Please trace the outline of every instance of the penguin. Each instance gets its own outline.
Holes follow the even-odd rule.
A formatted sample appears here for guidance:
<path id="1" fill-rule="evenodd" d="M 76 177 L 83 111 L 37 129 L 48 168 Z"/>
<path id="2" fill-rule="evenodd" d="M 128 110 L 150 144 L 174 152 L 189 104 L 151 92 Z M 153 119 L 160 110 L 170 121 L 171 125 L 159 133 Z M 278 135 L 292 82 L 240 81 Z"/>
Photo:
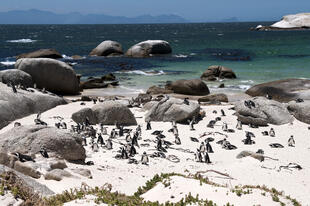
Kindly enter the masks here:
<path id="1" fill-rule="evenodd" d="M 111 139 L 115 138 L 116 134 L 114 127 L 111 131 L 110 136 L 110 138 L 113 138 Z"/>
<path id="2" fill-rule="evenodd" d="M 98 152 L 99 151 L 99 147 L 97 143 L 93 143 L 91 147 L 93 152 Z"/>
<path id="3" fill-rule="evenodd" d="M 14 125 L 14 127 L 18 127 L 22 125 L 21 124 L 20 122 L 15 122 Z"/>
<path id="4" fill-rule="evenodd" d="M 121 155 L 122 159 L 128 159 L 129 157 L 127 152 L 124 146 L 123 148 L 122 146 L 121 151 Z"/>
<path id="5" fill-rule="evenodd" d="M 43 146 L 40 151 L 39 151 L 44 158 L 49 158 L 49 156 L 45 148 Z"/>
<path id="6" fill-rule="evenodd" d="M 242 130 L 242 123 L 239 119 L 236 126 L 236 129 L 241 130 Z"/>
<path id="7" fill-rule="evenodd" d="M 126 142 L 131 142 L 132 140 L 130 133 L 127 134 L 125 140 L 126 138 Z"/>
<path id="8" fill-rule="evenodd" d="M 195 122 L 194 117 L 191 121 L 189 120 L 188 120 L 191 132 L 192 131 L 196 130 L 194 128 L 194 124 Z"/>
<path id="9" fill-rule="evenodd" d="M 113 144 L 111 138 L 108 138 L 106 146 L 108 150 L 114 149 L 113 148 Z"/>
<path id="10" fill-rule="evenodd" d="M 221 109 L 221 112 L 222 116 L 226 116 L 226 115 L 223 109 Z"/>
<path id="11" fill-rule="evenodd" d="M 195 158 L 196 162 L 202 162 L 202 157 L 201 152 L 198 148 L 195 154 Z"/>
<path id="12" fill-rule="evenodd" d="M 275 137 L 275 132 L 273 128 L 271 128 L 269 132 L 269 136 L 274 137 Z"/>
<path id="13" fill-rule="evenodd" d="M 13 153 L 19 160 L 19 161 L 23 162 L 30 161 L 35 162 L 35 161 L 31 156 L 22 154 L 18 152 L 14 153 Z"/>
<path id="14" fill-rule="evenodd" d="M 12 89 L 14 93 L 17 93 L 17 90 L 14 84 L 11 84 Z"/>
<path id="15" fill-rule="evenodd" d="M 295 147 L 295 141 L 293 137 L 293 136 L 292 134 L 288 140 L 288 146 L 293 147 Z"/>
<path id="16" fill-rule="evenodd" d="M 208 152 L 204 152 L 204 161 L 205 163 L 210 164 L 211 163 L 210 158 L 208 154 Z"/>
<path id="17" fill-rule="evenodd" d="M 214 109 L 212 113 L 214 114 L 217 114 L 217 111 L 215 110 Z"/>
<path id="18" fill-rule="evenodd" d="M 227 123 L 224 122 L 222 126 L 222 130 L 226 132 L 228 131 L 228 128 Z"/>
<path id="19" fill-rule="evenodd" d="M 143 152 L 143 154 L 141 158 L 141 163 L 145 165 L 148 165 L 149 161 L 149 160 L 148 156 L 146 152 Z"/>
<path id="20" fill-rule="evenodd" d="M 61 125 L 63 129 L 67 129 L 67 124 L 64 122 L 62 122 Z"/>
<path id="21" fill-rule="evenodd" d="M 272 100 L 272 96 L 268 93 L 267 92 L 266 97 L 267 99 Z"/>
<path id="22" fill-rule="evenodd" d="M 214 153 L 213 149 L 212 148 L 211 144 L 210 144 L 208 139 L 206 139 L 205 142 L 206 152 L 210 153 Z"/>
<path id="23" fill-rule="evenodd" d="M 183 104 L 184 103 L 185 105 L 189 105 L 189 98 L 184 98 Z"/>
<path id="24" fill-rule="evenodd" d="M 124 134 L 124 127 L 121 125 L 119 129 L 119 135 L 121 138 Z"/>
<path id="25" fill-rule="evenodd" d="M 129 157 L 130 156 L 132 157 L 137 154 L 137 152 L 133 144 L 131 144 L 130 147 Z"/>
<path id="26" fill-rule="evenodd" d="M 268 131 L 263 131 L 262 134 L 264 136 L 268 136 L 269 135 Z"/>
<path id="27" fill-rule="evenodd" d="M 214 128 L 214 126 L 216 122 L 217 121 L 212 120 L 210 121 L 209 122 L 207 126 L 209 128 Z"/>
<path id="28" fill-rule="evenodd" d="M 199 148 L 199 151 L 203 153 L 204 152 L 206 151 L 206 147 L 204 143 L 205 142 L 201 142 L 201 144 Z"/>
<path id="29" fill-rule="evenodd" d="M 175 144 L 180 145 L 181 145 L 181 141 L 178 135 L 175 135 Z"/>
<path id="30" fill-rule="evenodd" d="M 151 125 L 150 121 L 147 121 L 146 130 L 151 130 L 152 128 L 151 129 Z"/>
<path id="31" fill-rule="evenodd" d="M 101 145 L 101 146 L 105 145 L 103 138 L 101 134 L 98 134 L 98 136 L 97 143 Z"/>
<path id="32" fill-rule="evenodd" d="M 178 135 L 178 129 L 176 125 L 174 125 L 173 128 L 173 133 L 174 135 Z"/>

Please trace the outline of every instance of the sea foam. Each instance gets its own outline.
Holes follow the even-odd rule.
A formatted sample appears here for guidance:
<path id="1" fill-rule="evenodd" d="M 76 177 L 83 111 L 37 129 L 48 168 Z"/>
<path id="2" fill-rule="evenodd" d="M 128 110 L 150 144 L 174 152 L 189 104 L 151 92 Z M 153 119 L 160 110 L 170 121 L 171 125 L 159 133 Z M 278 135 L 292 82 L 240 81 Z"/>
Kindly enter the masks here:
<path id="1" fill-rule="evenodd" d="M 10 66 L 15 65 L 16 62 L 14 61 L 2 61 L 4 62 L 0 62 L 0 64 L 7 66 Z"/>
<path id="2" fill-rule="evenodd" d="M 26 39 L 20 39 L 16 40 L 8 40 L 5 42 L 14 43 L 33 43 L 37 41 L 38 40 Z"/>

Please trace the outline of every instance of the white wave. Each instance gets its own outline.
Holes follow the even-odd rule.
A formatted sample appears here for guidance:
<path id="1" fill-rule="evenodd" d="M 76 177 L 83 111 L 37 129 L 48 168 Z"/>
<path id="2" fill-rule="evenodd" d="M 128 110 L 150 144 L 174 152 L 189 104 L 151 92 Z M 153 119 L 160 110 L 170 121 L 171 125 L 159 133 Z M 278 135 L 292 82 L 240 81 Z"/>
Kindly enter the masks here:
<path id="1" fill-rule="evenodd" d="M 64 54 L 62 54 L 62 58 L 65 59 L 72 60 L 73 58 Z"/>
<path id="2" fill-rule="evenodd" d="M 140 94 L 138 93 L 143 93 L 146 91 L 142 89 L 131 88 L 123 86 L 119 86 L 120 88 L 128 90 L 134 93 Z"/>
<path id="3" fill-rule="evenodd" d="M 161 70 L 159 71 L 149 70 L 149 71 L 133 70 L 131 71 L 119 71 L 115 73 L 122 73 L 133 74 L 142 75 L 149 76 L 153 76 L 164 75 L 165 73 L 165 72 Z"/>
<path id="4" fill-rule="evenodd" d="M 247 90 L 252 87 L 249 85 L 238 85 L 238 89 L 239 88 L 243 90 Z"/>
<path id="5" fill-rule="evenodd" d="M 16 62 L 14 61 L 2 61 L 4 62 L 0 62 L 0 64 L 7 66 L 10 66 L 15 65 Z"/>
<path id="6" fill-rule="evenodd" d="M 216 35 L 220 36 L 223 36 L 225 34 L 220 33 Z"/>
<path id="7" fill-rule="evenodd" d="M 254 81 L 252 80 L 242 80 L 239 82 L 244 83 L 254 83 Z"/>
<path id="8" fill-rule="evenodd" d="M 20 39 L 16 40 L 8 40 L 5 42 L 14 43 L 33 43 L 37 41 L 38 40 L 26 39 Z"/>
<path id="9" fill-rule="evenodd" d="M 193 56 L 197 54 L 196 53 L 192 53 L 189 55 Z"/>
<path id="10" fill-rule="evenodd" d="M 189 55 L 178 54 L 176 55 L 174 55 L 174 57 L 179 58 L 187 58 L 188 56 Z"/>

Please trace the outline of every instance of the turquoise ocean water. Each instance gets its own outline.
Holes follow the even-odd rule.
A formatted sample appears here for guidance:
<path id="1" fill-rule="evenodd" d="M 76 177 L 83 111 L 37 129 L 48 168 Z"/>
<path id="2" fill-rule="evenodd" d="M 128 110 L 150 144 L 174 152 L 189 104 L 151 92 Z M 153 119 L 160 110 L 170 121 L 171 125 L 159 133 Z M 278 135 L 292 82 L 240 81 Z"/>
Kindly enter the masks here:
<path id="1" fill-rule="evenodd" d="M 310 31 L 271 31 L 265 32 L 250 31 L 250 28 L 260 24 L 268 25 L 272 22 L 255 22 L 251 23 L 216 23 L 194 24 L 152 24 L 130 25 L 0 25 L 0 70 L 14 68 L 15 55 L 43 48 L 54 48 L 64 55 L 64 61 L 73 63 L 76 72 L 82 74 L 84 79 L 90 76 L 101 76 L 112 71 L 120 80 L 121 87 L 116 91 L 139 92 L 146 89 L 152 85 L 164 85 L 166 81 L 197 78 L 211 65 L 222 65 L 233 69 L 238 76 L 237 80 L 226 80 L 222 82 L 226 85 L 226 89 L 216 89 L 220 82 L 208 82 L 208 86 L 215 91 L 237 92 L 246 90 L 252 85 L 272 80 L 297 77 L 298 78 L 310 78 Z M 121 43 L 125 52 L 131 46 L 141 41 L 150 39 L 160 39 L 168 41 L 172 45 L 173 52 L 172 56 L 135 59 L 120 57 L 100 57 L 96 58 L 87 56 L 89 52 L 104 40 L 114 40 Z M 73 55 L 80 55 L 85 57 L 81 60 L 74 60 L 69 57 Z"/>

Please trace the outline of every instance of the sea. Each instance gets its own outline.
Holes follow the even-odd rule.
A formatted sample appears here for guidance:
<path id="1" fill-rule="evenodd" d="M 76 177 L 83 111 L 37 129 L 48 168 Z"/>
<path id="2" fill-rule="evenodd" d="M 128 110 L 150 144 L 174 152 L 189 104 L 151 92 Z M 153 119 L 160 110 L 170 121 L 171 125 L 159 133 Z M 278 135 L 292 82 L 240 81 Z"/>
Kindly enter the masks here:
<path id="1" fill-rule="evenodd" d="M 310 31 L 253 31 L 249 29 L 258 25 L 269 25 L 273 22 L 252 22 L 248 23 L 206 23 L 172 24 L 85 25 L 0 25 L 0 70 L 10 69 L 14 67 L 16 60 L 15 56 L 24 53 L 44 48 L 53 48 L 63 54 L 63 61 L 70 63 L 78 74 L 82 74 L 82 80 L 91 77 L 99 77 L 109 73 L 115 74 L 119 80 L 120 86 L 114 89 L 109 89 L 110 93 L 137 94 L 146 91 L 148 87 L 154 85 L 163 86 L 168 81 L 199 78 L 204 71 L 211 65 L 220 65 L 231 68 L 237 74 L 237 79 L 212 82 L 206 82 L 211 91 L 216 93 L 223 92 L 242 92 L 256 84 L 269 81 L 288 78 L 310 78 Z M 167 56 L 144 58 L 110 57 L 88 57 L 89 52 L 104 40 L 113 40 L 121 43 L 124 51 L 139 42 L 147 40 L 157 40 L 155 39 L 165 40 L 169 42 L 173 50 L 172 54 Z M 79 55 L 84 58 L 78 60 L 71 59 L 72 55 Z M 225 83 L 225 88 L 217 88 L 221 83 Z M 102 89 L 103 93 L 108 89 Z"/>

